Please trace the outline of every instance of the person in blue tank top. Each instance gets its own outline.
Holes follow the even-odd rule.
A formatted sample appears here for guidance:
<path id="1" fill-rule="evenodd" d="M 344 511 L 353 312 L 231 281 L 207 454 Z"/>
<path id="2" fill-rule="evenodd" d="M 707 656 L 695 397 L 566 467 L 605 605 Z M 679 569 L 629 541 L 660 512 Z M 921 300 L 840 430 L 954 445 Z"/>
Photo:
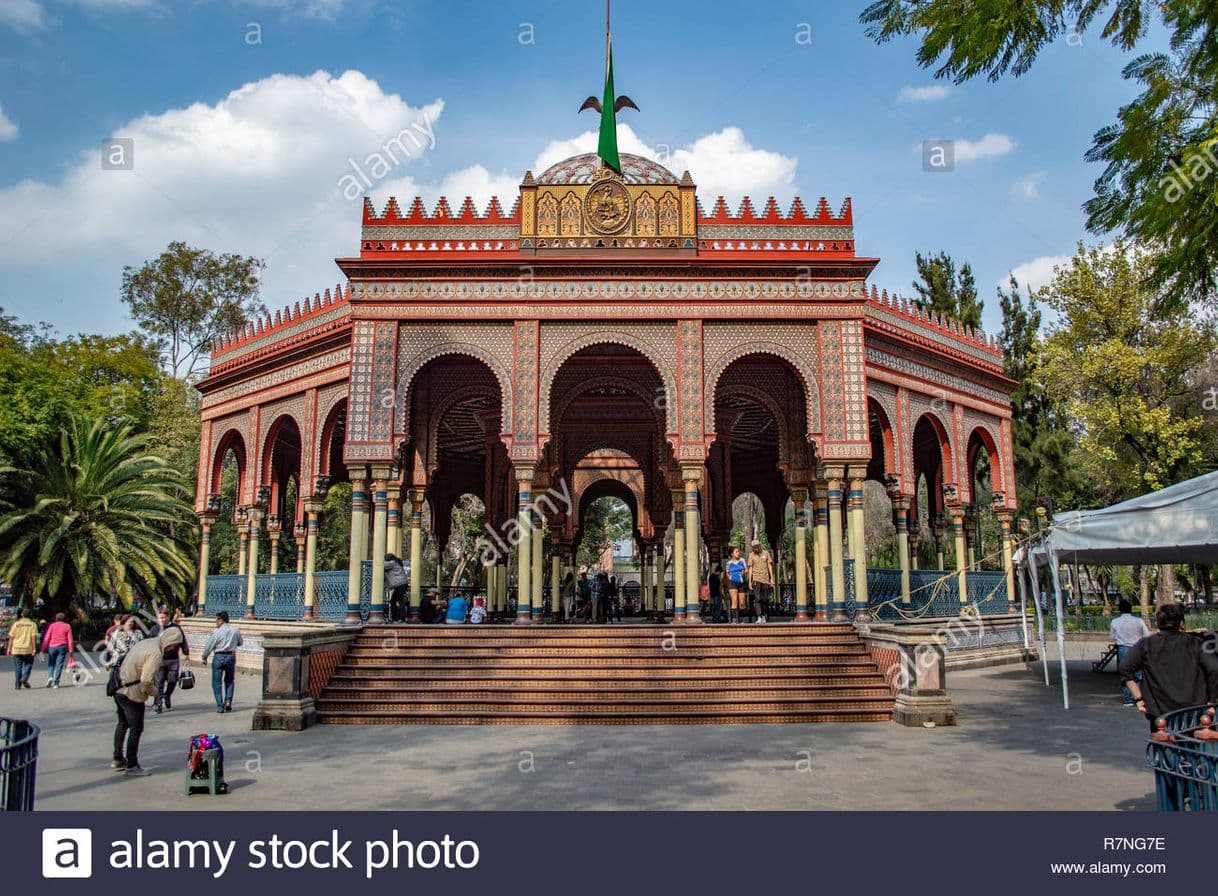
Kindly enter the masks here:
<path id="1" fill-rule="evenodd" d="M 733 548 L 727 567 L 728 589 L 731 605 L 731 623 L 739 623 L 740 613 L 744 608 L 745 594 L 746 596 L 745 579 L 746 563 L 741 556 L 741 549 Z"/>
<path id="2" fill-rule="evenodd" d="M 446 620 L 446 624 L 465 624 L 468 611 L 468 602 L 463 596 L 455 595 L 448 602 Z"/>

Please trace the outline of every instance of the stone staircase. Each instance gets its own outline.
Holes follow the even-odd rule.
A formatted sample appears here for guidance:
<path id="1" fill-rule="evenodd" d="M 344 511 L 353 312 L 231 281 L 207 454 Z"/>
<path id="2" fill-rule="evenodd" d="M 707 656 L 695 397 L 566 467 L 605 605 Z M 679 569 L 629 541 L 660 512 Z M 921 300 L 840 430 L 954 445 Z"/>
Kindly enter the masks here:
<path id="1" fill-rule="evenodd" d="M 893 695 L 863 642 L 849 625 L 743 625 L 731 626 L 395 626 L 363 629 L 316 701 L 319 722 L 333 724 L 447 724 L 594 725 L 866 722 L 891 720 Z"/>

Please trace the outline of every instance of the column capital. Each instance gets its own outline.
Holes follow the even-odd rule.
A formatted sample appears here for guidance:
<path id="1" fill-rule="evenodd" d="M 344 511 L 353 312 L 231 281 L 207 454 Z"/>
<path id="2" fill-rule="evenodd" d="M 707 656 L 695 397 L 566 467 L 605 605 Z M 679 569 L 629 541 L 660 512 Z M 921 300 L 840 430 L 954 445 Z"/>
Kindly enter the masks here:
<path id="1" fill-rule="evenodd" d="M 379 466 L 371 468 L 371 480 L 382 489 L 387 489 L 389 481 L 392 475 L 392 469 L 386 466 L 384 467 Z"/>
<path id="2" fill-rule="evenodd" d="M 425 500 L 425 489 L 421 487 L 414 487 L 408 490 L 408 498 L 412 506 L 412 512 L 421 512 L 422 506 Z"/>
<path id="3" fill-rule="evenodd" d="M 866 481 L 868 470 L 868 464 L 863 464 L 856 463 L 849 465 L 846 469 L 846 477 L 852 482 Z"/>
<path id="4" fill-rule="evenodd" d="M 694 464 L 682 463 L 681 468 L 682 480 L 687 486 L 691 483 L 696 485 L 701 483 L 704 473 L 705 468 L 703 463 Z"/>
<path id="5" fill-rule="evenodd" d="M 259 528 L 262 521 L 266 513 L 260 508 L 251 506 L 247 510 L 246 517 L 252 528 Z"/>
<path id="6" fill-rule="evenodd" d="M 833 481 L 839 482 L 847 477 L 847 467 L 843 464 L 835 464 L 824 466 L 824 474 L 826 483 Z"/>
<path id="7" fill-rule="evenodd" d="M 216 523 L 219 517 L 219 513 L 217 511 L 204 511 L 198 514 L 201 526 L 209 529 L 212 526 Z"/>
<path id="8" fill-rule="evenodd" d="M 789 488 L 791 499 L 798 510 L 802 504 L 806 504 L 809 499 L 809 489 L 805 487 L 800 486 Z"/>
<path id="9" fill-rule="evenodd" d="M 347 467 L 348 476 L 354 486 L 357 483 L 363 483 L 367 481 L 369 477 L 368 468 L 366 465 L 358 465 Z"/>
<path id="10" fill-rule="evenodd" d="M 324 500 L 320 498 L 315 497 L 304 499 L 304 507 L 306 514 L 318 515 L 322 512 L 324 505 Z M 299 522 L 296 527 L 300 528 Z"/>
<path id="11" fill-rule="evenodd" d="M 519 483 L 527 483 L 532 484 L 536 475 L 536 467 L 534 463 L 530 462 L 528 463 L 517 463 L 513 464 L 513 469 L 515 480 Z"/>
<path id="12" fill-rule="evenodd" d="M 911 509 L 913 500 L 912 496 L 898 494 L 893 496 L 891 500 L 895 511 L 899 513 L 907 513 Z"/>

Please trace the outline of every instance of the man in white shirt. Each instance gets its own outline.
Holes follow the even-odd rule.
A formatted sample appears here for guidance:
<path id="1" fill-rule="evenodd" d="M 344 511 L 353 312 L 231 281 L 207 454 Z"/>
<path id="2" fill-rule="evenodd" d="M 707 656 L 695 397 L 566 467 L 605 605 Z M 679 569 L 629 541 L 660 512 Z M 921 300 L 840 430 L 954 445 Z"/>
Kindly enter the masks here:
<path id="1" fill-rule="evenodd" d="M 1111 639 L 1116 644 L 1118 653 L 1118 665 L 1124 662 L 1126 656 L 1131 648 L 1144 638 L 1151 634 L 1141 617 L 1133 615 L 1131 602 L 1123 598 L 1118 605 L 1120 615 L 1113 619 L 1110 626 Z M 1128 687 L 1122 684 L 1124 706 L 1131 707 L 1135 706 L 1134 698 Z"/>

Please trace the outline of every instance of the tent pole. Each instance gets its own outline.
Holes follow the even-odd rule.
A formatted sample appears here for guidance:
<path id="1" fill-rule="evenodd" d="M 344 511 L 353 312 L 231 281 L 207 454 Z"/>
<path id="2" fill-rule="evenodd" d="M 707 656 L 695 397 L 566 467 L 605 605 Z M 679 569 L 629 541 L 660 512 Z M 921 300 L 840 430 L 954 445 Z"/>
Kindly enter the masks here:
<path id="1" fill-rule="evenodd" d="M 1036 566 L 1031 546 L 1029 546 L 1026 553 L 1028 564 L 1027 571 L 1029 583 L 1032 589 L 1032 597 L 1037 619 L 1038 639 L 1040 647 L 1040 654 L 1046 686 L 1050 686 L 1050 680 L 1047 657 L 1047 650 L 1044 619 L 1039 596 Z"/>
<path id="2" fill-rule="evenodd" d="M 1063 599 L 1060 585 L 1059 564 L 1056 551 L 1050 546 L 1049 553 L 1050 571 L 1053 581 L 1055 593 L 1055 610 L 1058 624 L 1057 639 L 1059 648 L 1062 682 L 1063 705 L 1065 709 L 1069 709 L 1069 695 L 1067 679 L 1067 662 L 1065 654 L 1064 617 Z"/>
<path id="3" fill-rule="evenodd" d="M 1024 648 L 1026 652 L 1030 647 L 1029 630 L 1026 612 L 1027 606 L 1027 582 L 1020 569 L 1017 577 L 1019 585 L 1020 607 L 1021 624 Z"/>

